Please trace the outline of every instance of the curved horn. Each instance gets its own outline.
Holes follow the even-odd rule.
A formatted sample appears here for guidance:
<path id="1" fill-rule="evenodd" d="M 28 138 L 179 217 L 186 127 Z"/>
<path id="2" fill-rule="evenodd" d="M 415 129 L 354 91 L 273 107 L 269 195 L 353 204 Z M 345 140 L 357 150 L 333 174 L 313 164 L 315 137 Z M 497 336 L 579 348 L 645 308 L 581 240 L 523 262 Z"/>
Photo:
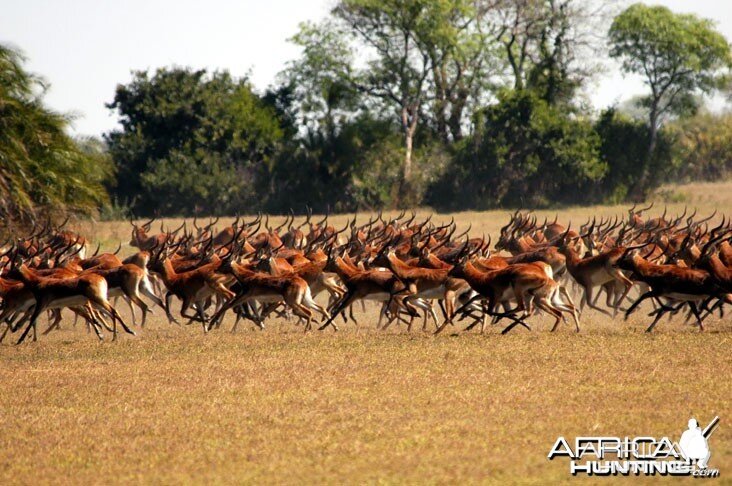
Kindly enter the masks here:
<path id="1" fill-rule="evenodd" d="M 562 233 L 558 240 L 558 241 L 562 242 L 566 242 L 566 239 L 568 235 L 571 228 L 571 219 L 568 224 L 567 228 L 564 233 Z"/>
<path id="2" fill-rule="evenodd" d="M 726 237 L 726 232 L 718 236 L 712 237 L 710 237 L 709 241 L 705 244 L 701 251 L 701 255 L 703 256 L 708 254 L 708 253 L 716 243 L 720 241 Z"/>
<path id="3" fill-rule="evenodd" d="M 326 211 L 324 217 L 321 221 L 316 224 L 319 226 L 324 225 L 328 219 L 330 208 L 329 204 L 327 205 L 326 206 Z"/>
<path id="4" fill-rule="evenodd" d="M 506 232 L 509 227 L 510 227 L 514 220 L 514 215 L 509 215 L 511 216 L 509 222 L 504 226 L 500 228 L 500 233 L 502 234 Z"/>
<path id="5" fill-rule="evenodd" d="M 67 213 L 66 217 L 63 222 L 59 225 L 57 227 L 58 230 L 62 229 L 68 222 L 70 217 L 69 213 L 68 215 Z"/>
<path id="6" fill-rule="evenodd" d="M 439 226 L 437 229 L 439 230 L 447 228 L 453 225 L 454 223 L 454 216 L 452 216 L 450 222 L 445 225 Z"/>
<path id="7" fill-rule="evenodd" d="M 674 227 L 678 225 L 684 218 L 686 215 L 688 209 L 688 205 L 685 205 L 683 213 L 678 217 L 674 219 L 674 221 L 672 225 L 670 226 Z"/>
<path id="8" fill-rule="evenodd" d="M 699 225 L 706 222 L 711 220 L 717 213 L 717 209 L 715 209 L 711 215 L 697 222 L 697 225 Z"/>
<path id="9" fill-rule="evenodd" d="M 596 217 L 593 217 L 591 224 L 590 223 L 589 228 L 584 234 L 580 235 L 581 238 L 590 237 L 594 231 L 594 230 L 596 223 Z"/>
<path id="10" fill-rule="evenodd" d="M 310 214 L 308 214 L 307 213 L 306 218 L 302 223 L 295 227 L 297 228 L 295 229 L 299 229 L 307 225 L 310 221 Z"/>
<path id="11" fill-rule="evenodd" d="M 177 234 L 181 229 L 183 229 L 186 223 L 185 220 L 184 220 L 180 226 L 174 230 L 172 232 L 173 235 Z"/>
<path id="12" fill-rule="evenodd" d="M 282 224 L 274 228 L 273 231 L 276 233 L 286 226 L 289 220 L 289 213 Z"/>
<path id="13" fill-rule="evenodd" d="M 472 222 L 470 222 L 468 228 L 463 232 L 459 235 L 454 238 L 457 240 L 458 240 L 462 238 L 464 236 L 468 236 L 469 231 L 472 229 Z"/>
<path id="14" fill-rule="evenodd" d="M 144 231 L 149 231 L 150 229 L 151 224 L 154 222 L 155 218 L 153 217 L 147 222 L 142 225 L 142 227 L 146 230 Z"/>

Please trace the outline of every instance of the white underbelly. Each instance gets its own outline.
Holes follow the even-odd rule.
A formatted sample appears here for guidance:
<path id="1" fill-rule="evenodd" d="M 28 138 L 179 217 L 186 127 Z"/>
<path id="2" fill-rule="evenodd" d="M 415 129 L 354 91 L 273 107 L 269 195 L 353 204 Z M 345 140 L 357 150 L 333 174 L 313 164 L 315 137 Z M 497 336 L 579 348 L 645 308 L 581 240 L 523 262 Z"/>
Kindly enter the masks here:
<path id="1" fill-rule="evenodd" d="M 73 296 L 62 298 L 56 299 L 51 302 L 47 308 L 55 308 L 74 307 L 78 307 L 83 306 L 90 301 L 84 296 L 79 295 L 77 296 Z"/>

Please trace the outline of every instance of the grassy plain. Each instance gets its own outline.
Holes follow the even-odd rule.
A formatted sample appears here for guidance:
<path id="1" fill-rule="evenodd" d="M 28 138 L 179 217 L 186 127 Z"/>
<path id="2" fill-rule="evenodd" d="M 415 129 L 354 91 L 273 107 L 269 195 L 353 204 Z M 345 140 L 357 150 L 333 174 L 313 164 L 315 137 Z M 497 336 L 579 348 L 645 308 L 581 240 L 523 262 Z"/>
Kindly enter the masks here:
<path id="1" fill-rule="evenodd" d="M 729 320 L 710 319 L 705 333 L 676 321 L 662 321 L 651 336 L 643 332 L 648 319 L 642 312 L 626 322 L 589 311 L 582 315 L 582 333 L 576 334 L 567 325 L 550 335 L 546 319 L 534 318 L 533 333 L 520 329 L 502 337 L 494 327 L 484 334 L 451 332 L 438 336 L 391 327 L 386 333 L 373 330 L 376 310 L 368 306 L 366 314 L 358 311 L 362 327 L 342 326 L 342 331 L 304 334 L 290 322 L 273 321 L 263 333 L 247 327 L 232 335 L 225 327 L 204 336 L 197 325 L 181 328 L 166 324 L 159 311 L 137 337 L 122 336 L 117 343 L 99 343 L 81 325 L 74 329 L 69 318 L 62 330 L 43 337 L 36 343 L 0 346 L 0 484 L 185 483 L 344 483 L 550 483 L 575 481 L 565 460 L 547 461 L 548 452 L 558 435 L 668 436 L 677 440 L 691 415 L 704 424 L 719 414 L 722 423 L 712 437 L 710 466 L 720 469 L 723 483 L 732 475 L 732 359 L 732 325 Z M 715 208 L 727 212 L 732 195 L 728 183 L 674 187 L 677 197 L 706 214 Z M 460 228 L 473 224 L 472 234 L 494 234 L 507 219 L 507 212 L 455 213 Z M 80 229 L 109 249 L 129 240 L 129 223 L 86 224 Z M 560 221 L 584 222 L 588 217 L 622 213 L 624 206 L 562 209 Z M 684 202 L 668 204 L 671 215 L 683 210 Z M 438 215 L 435 219 L 447 221 L 452 215 Z M 342 225 L 346 216 L 331 218 Z"/>

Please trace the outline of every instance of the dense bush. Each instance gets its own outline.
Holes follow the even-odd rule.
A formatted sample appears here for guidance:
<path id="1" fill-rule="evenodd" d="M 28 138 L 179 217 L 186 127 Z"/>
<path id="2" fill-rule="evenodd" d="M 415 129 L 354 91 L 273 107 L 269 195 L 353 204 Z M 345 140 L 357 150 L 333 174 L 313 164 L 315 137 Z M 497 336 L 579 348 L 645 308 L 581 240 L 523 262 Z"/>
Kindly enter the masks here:
<path id="1" fill-rule="evenodd" d="M 668 130 L 675 136 L 674 152 L 675 164 L 678 168 L 678 175 L 681 180 L 705 180 L 712 181 L 730 177 L 732 173 L 732 114 L 713 115 L 707 112 L 694 117 L 680 120 L 670 125 Z"/>
<path id="2" fill-rule="evenodd" d="M 409 198 L 399 198 L 402 181 L 401 167 L 403 154 L 401 146 L 402 142 L 390 122 L 371 118 L 366 115 L 344 124 L 333 138 L 317 136 L 310 137 L 290 150 L 280 154 L 270 174 L 270 193 L 266 207 L 268 211 L 284 213 L 290 209 L 301 210 L 307 205 L 320 212 L 328 209 L 341 212 L 400 206 L 409 207 L 418 206 L 424 201 L 425 193 L 438 177 L 449 160 L 449 155 L 441 143 L 424 144 L 415 153 L 415 165 L 420 169 L 415 171 L 409 181 Z"/>
<path id="3" fill-rule="evenodd" d="M 271 192 L 268 202 L 268 210 L 278 212 L 284 212 L 291 208 L 303 209 L 307 204 L 319 211 L 325 211 L 329 206 L 331 210 L 342 211 L 393 206 L 401 179 L 401 141 L 390 122 L 364 115 L 355 120 L 344 123 L 335 133 L 327 134 L 313 131 L 292 149 L 281 154 L 269 176 L 271 180 Z M 423 191 L 425 183 L 416 182 Z"/>
<path id="4" fill-rule="evenodd" d="M 601 179 L 607 170 L 607 165 L 601 160 L 599 150 L 600 140 L 589 122 L 568 114 L 565 110 L 551 105 L 530 91 L 504 92 L 497 104 L 487 107 L 477 114 L 475 133 L 461 143 L 453 160 L 442 179 L 433 186 L 429 202 L 440 209 L 487 208 L 506 206 L 531 206 L 538 207 L 579 201 L 587 194 L 582 189 Z"/>
<path id="5" fill-rule="evenodd" d="M 645 123 L 622 115 L 613 108 L 603 111 L 595 125 L 595 129 L 601 141 L 600 151 L 602 160 L 607 164 L 608 170 L 604 177 L 594 186 L 594 200 L 598 202 L 619 203 L 626 201 L 631 192 L 647 193 L 652 189 L 671 179 L 678 171 L 679 161 L 672 158 L 673 138 L 668 130 L 660 130 L 653 156 L 649 159 L 646 154 L 651 131 Z M 641 182 L 639 175 L 644 169 L 652 176 L 645 179 L 643 188 L 637 185 Z"/>
<path id="6" fill-rule="evenodd" d="M 210 75 L 204 70 L 174 68 L 157 70 L 151 78 L 146 72 L 136 72 L 131 83 L 117 87 L 114 101 L 107 106 L 119 112 L 122 129 L 113 131 L 107 135 L 110 152 L 114 159 L 118 175 L 117 183 L 111 189 L 118 200 L 127 200 L 137 214 L 186 214 L 242 211 L 259 204 L 257 188 L 268 185 L 256 179 L 275 153 L 283 132 L 273 110 L 254 93 L 246 79 L 235 80 L 226 72 L 217 72 Z"/>

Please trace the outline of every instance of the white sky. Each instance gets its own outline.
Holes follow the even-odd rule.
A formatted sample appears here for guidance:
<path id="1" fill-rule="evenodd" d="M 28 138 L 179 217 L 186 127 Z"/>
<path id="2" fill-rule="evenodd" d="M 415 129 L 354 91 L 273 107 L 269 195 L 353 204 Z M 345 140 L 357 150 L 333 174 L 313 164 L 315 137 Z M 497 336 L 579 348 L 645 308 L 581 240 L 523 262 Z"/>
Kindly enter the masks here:
<path id="1" fill-rule="evenodd" d="M 298 57 L 298 49 L 286 40 L 296 32 L 299 21 L 322 19 L 336 0 L 211 0 L 205 1 L 177 0 L 5 0 L 0 17 L 0 42 L 9 43 L 21 49 L 28 58 L 27 68 L 43 77 L 52 84 L 45 101 L 56 110 L 76 113 L 79 117 L 74 123 L 75 133 L 98 135 L 116 126 L 116 117 L 103 105 L 112 100 L 116 84 L 130 81 L 130 72 L 172 65 L 226 69 L 236 76 L 249 75 L 258 89 L 265 90 L 288 60 Z M 645 92 L 639 79 L 625 78 L 613 68 L 597 79 L 596 87 L 589 91 L 592 104 L 600 108 Z M 716 21 L 718 29 L 732 41 L 732 0 L 660 0 L 652 3 L 663 4 L 678 12 L 691 12 Z"/>

